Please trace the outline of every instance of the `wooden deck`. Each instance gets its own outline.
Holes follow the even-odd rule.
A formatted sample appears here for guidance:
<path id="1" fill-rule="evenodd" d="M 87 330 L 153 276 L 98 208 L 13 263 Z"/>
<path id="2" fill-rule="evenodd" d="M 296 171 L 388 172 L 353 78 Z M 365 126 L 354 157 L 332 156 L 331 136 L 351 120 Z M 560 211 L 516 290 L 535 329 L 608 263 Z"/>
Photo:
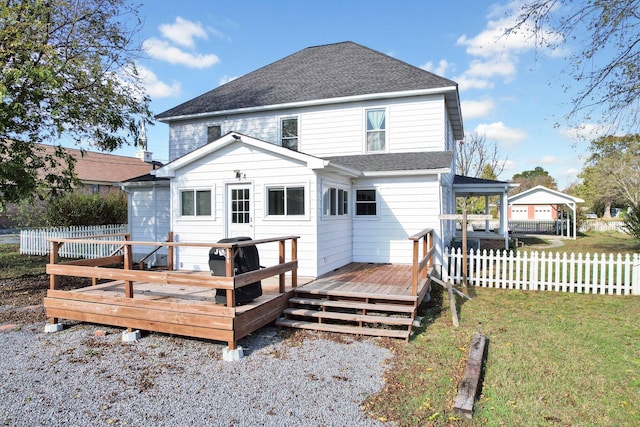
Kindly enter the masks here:
<path id="1" fill-rule="evenodd" d="M 47 266 L 51 284 L 43 303 L 51 324 L 57 323 L 59 318 L 195 337 L 227 342 L 230 349 L 235 349 L 238 340 L 267 324 L 277 320 L 278 325 L 337 332 L 409 338 L 417 307 L 428 291 L 433 250 L 431 231 L 426 230 L 411 238 L 414 248 L 413 264 L 407 265 L 353 263 L 316 279 L 297 276 L 297 237 L 293 236 L 222 244 L 163 242 L 156 245 L 168 247 L 171 259 L 173 248 L 181 246 L 204 246 L 220 248 L 226 252 L 226 276 L 212 276 L 209 271 L 200 272 L 178 271 L 155 271 L 135 270 L 131 261 L 131 246 L 136 245 L 150 246 L 154 243 L 122 241 L 123 254 L 92 260 L 83 260 L 59 263 L 58 250 L 68 239 L 52 239 L 51 261 Z M 276 265 L 237 275 L 233 275 L 235 251 L 246 245 L 279 244 L 279 261 Z M 259 280 L 262 282 L 262 296 L 244 305 L 236 305 L 235 290 Z M 63 291 L 56 288 L 59 275 L 90 277 L 95 285 L 71 291 Z M 217 304 L 215 300 L 216 288 L 226 294 L 226 304 Z M 291 260 L 285 261 L 285 243 L 291 241 Z M 420 258 L 420 241 L 423 249 Z"/>
<path id="2" fill-rule="evenodd" d="M 263 326 L 277 319 L 288 304 L 288 300 L 292 295 L 291 279 L 289 275 L 285 282 L 285 293 L 280 293 L 278 277 L 262 280 L 262 295 L 249 303 L 233 307 L 229 307 L 215 302 L 216 290 L 199 286 L 172 285 L 143 282 L 133 282 L 133 298 L 125 297 L 125 281 L 114 281 L 69 291 L 49 290 L 44 300 L 47 316 L 51 318 L 60 318 L 121 327 L 203 338 L 234 343 Z M 180 272 L 187 276 L 196 276 L 211 275 L 207 272 Z M 298 283 L 303 284 L 309 282 L 311 278 L 298 277 Z"/>

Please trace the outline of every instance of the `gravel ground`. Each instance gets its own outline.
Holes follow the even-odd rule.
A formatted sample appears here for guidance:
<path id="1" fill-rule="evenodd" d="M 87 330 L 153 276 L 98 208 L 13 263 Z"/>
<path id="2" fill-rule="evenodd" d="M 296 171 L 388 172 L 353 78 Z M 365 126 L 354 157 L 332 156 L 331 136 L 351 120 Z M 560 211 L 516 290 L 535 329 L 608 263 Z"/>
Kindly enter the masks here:
<path id="1" fill-rule="evenodd" d="M 245 358 L 235 362 L 221 361 L 223 345 L 216 342 L 151 333 L 135 343 L 126 344 L 121 341 L 121 329 L 69 322 L 61 333 L 45 334 L 43 322 L 0 332 L 0 426 L 87 426 L 91 425 L 138 426 L 379 426 L 384 424 L 367 417 L 359 408 L 365 397 L 380 390 L 383 385 L 383 374 L 390 352 L 376 344 L 376 339 L 357 340 L 347 337 L 344 342 L 300 331 L 293 332 L 267 327 L 238 342 L 244 348 Z M 105 331 L 107 335 L 97 336 L 96 331 Z"/>

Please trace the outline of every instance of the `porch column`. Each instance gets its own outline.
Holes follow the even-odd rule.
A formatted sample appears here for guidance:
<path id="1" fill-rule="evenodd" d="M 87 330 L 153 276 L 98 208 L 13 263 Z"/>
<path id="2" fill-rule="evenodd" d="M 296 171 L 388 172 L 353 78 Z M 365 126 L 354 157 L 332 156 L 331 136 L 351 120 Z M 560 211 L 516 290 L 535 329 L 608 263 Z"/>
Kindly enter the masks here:
<path id="1" fill-rule="evenodd" d="M 487 195 L 484 196 L 485 202 L 485 213 L 487 216 L 490 212 L 489 205 L 489 196 Z M 488 232 L 490 227 L 490 221 L 491 220 L 487 219 L 485 221 L 485 232 Z"/>
<path id="2" fill-rule="evenodd" d="M 501 195 L 500 202 L 501 206 L 500 207 L 500 233 L 504 236 L 505 242 L 505 249 L 509 249 L 508 223 L 508 190 L 504 190 Z"/>

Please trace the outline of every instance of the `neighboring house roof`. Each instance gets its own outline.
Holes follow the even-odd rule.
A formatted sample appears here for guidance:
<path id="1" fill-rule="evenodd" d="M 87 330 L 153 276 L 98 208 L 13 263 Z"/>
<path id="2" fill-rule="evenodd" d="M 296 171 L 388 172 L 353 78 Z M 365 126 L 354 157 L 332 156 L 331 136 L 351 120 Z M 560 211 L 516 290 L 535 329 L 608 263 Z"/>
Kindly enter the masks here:
<path id="1" fill-rule="evenodd" d="M 159 121 L 178 120 L 224 113 L 343 102 L 359 99 L 375 99 L 413 95 L 443 93 L 451 119 L 456 140 L 463 138 L 462 118 L 456 82 L 439 76 L 353 42 L 340 43 L 309 47 L 227 83 L 156 116 Z"/>
<path id="2" fill-rule="evenodd" d="M 450 172 L 453 158 L 453 151 L 435 151 L 433 152 L 389 153 L 367 154 L 362 155 L 340 156 L 325 157 L 324 159 L 350 168 L 359 170 L 365 173 L 370 172 L 388 172 L 411 171 Z"/>
<path id="3" fill-rule="evenodd" d="M 231 144 L 242 143 L 285 157 L 302 162 L 310 169 L 328 169 L 341 174 L 345 174 L 353 177 L 379 175 L 393 175 L 416 174 L 416 172 L 432 174 L 441 172 L 445 173 L 450 172 L 454 153 L 450 151 L 436 152 L 402 153 L 373 154 L 320 158 L 287 148 L 234 132 L 227 134 L 215 141 L 199 148 L 173 161 L 156 171 L 156 177 L 175 177 L 175 171 L 188 165 Z"/>
<path id="4" fill-rule="evenodd" d="M 576 197 L 539 185 L 509 197 L 508 202 L 509 205 L 544 205 L 585 203 L 583 199 Z"/>
<path id="5" fill-rule="evenodd" d="M 471 177 L 459 175 L 455 175 L 453 185 L 454 191 L 457 196 L 491 195 L 505 192 L 510 189 L 518 187 L 520 184 L 514 182 L 493 180 Z"/>
<path id="6" fill-rule="evenodd" d="M 108 184 L 121 182 L 147 173 L 154 168 L 152 164 L 146 163 L 137 158 L 89 151 L 82 151 L 78 149 L 68 148 L 63 149 L 70 154 L 76 159 L 75 168 L 75 172 L 78 179 L 84 183 Z M 53 154 L 55 151 L 55 146 L 40 144 L 46 154 Z"/>

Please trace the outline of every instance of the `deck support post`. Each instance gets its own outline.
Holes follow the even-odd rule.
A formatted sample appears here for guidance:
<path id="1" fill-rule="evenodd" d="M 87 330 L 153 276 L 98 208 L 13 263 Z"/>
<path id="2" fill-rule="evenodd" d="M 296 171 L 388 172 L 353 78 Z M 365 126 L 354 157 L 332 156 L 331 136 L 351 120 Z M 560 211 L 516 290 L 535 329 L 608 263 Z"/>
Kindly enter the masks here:
<path id="1" fill-rule="evenodd" d="M 285 261 L 285 240 L 280 240 L 279 243 L 279 264 L 283 264 Z M 285 291 L 285 273 L 283 273 L 279 275 L 279 293 L 284 293 Z"/>
<path id="2" fill-rule="evenodd" d="M 133 266 L 132 257 L 132 246 L 126 242 L 124 245 L 124 251 L 123 270 L 131 270 Z M 125 297 L 133 299 L 133 281 L 129 280 L 124 280 L 125 292 Z M 132 327 L 128 327 L 127 333 L 131 334 L 135 334 Z M 125 241 L 129 242 L 131 237 L 128 233 L 125 237 Z M 138 338 L 133 338 L 129 337 L 126 341 L 134 341 Z M 124 333 L 123 335 L 123 341 L 125 341 Z M 139 330 L 138 333 L 139 336 Z"/>
<path id="3" fill-rule="evenodd" d="M 173 245 L 169 245 L 167 249 L 168 256 L 167 254 L 168 271 L 173 271 L 174 269 L 174 247 Z M 173 231 L 169 231 L 168 234 L 167 238 L 167 242 L 174 242 L 173 238 L 174 236 Z"/>
<path id="4" fill-rule="evenodd" d="M 225 270 L 226 277 L 231 277 L 235 276 L 234 271 L 234 260 L 236 249 L 231 247 L 225 249 L 225 262 L 226 272 Z M 235 279 L 234 284 L 232 289 L 226 289 L 226 306 L 231 308 L 236 306 L 235 295 Z"/>
<path id="5" fill-rule="evenodd" d="M 59 261 L 59 249 L 62 244 L 56 241 L 50 241 L 50 257 L 49 264 L 57 264 Z M 45 332 L 57 332 L 58 330 L 49 330 L 46 328 L 52 329 L 58 325 L 58 320 L 55 316 L 48 319 L 50 324 L 45 327 Z M 58 286 L 59 280 L 59 276 L 52 274 L 50 276 L 50 290 L 56 290 Z M 61 326 L 59 330 L 63 328 Z"/>
<path id="6" fill-rule="evenodd" d="M 223 361 L 237 361 L 243 358 L 244 356 L 243 348 L 240 346 L 235 347 L 235 344 L 234 347 L 235 348 L 227 347 L 223 350 Z"/>
<path id="7" fill-rule="evenodd" d="M 297 261 L 297 238 L 293 238 L 291 241 L 291 261 Z M 295 288 L 297 287 L 297 267 L 292 269 L 291 273 L 291 277 L 292 287 Z"/>

